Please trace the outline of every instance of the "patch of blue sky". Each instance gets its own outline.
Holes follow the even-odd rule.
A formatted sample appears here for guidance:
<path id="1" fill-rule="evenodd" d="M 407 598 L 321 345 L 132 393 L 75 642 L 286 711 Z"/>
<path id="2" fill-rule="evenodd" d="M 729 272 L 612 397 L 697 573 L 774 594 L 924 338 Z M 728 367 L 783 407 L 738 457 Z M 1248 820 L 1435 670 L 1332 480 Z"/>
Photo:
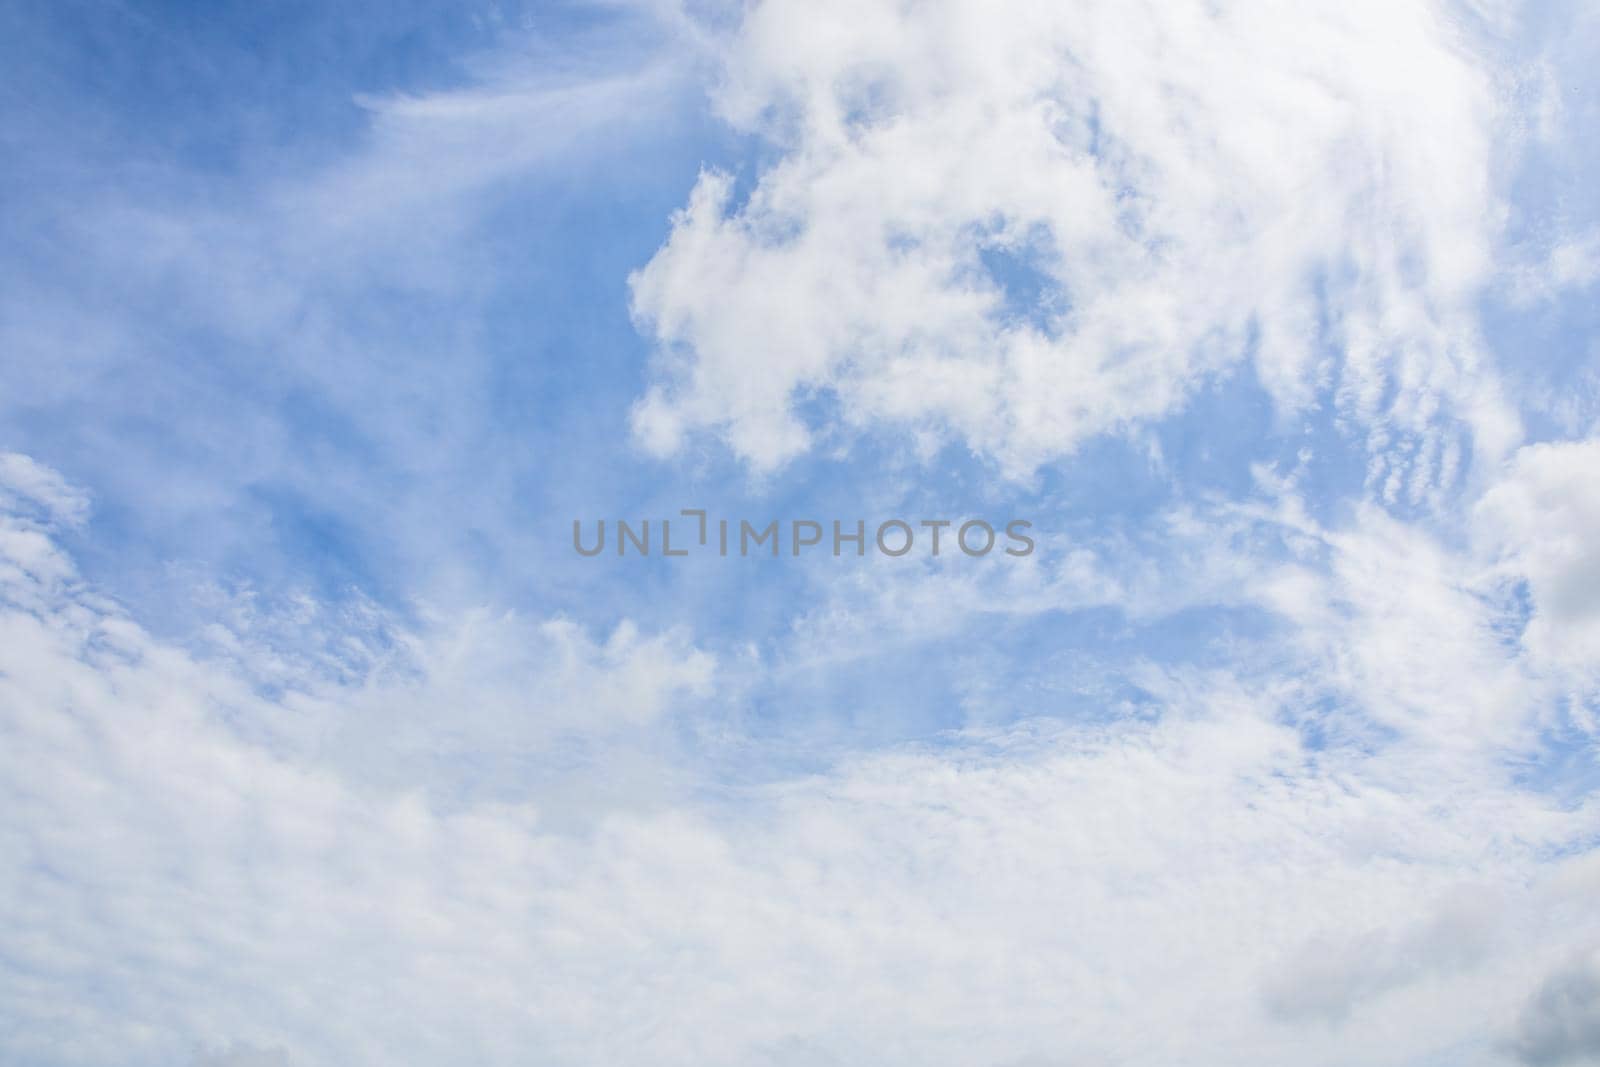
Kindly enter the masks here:
<path id="1" fill-rule="evenodd" d="M 1600 699 L 1591 694 L 1571 695 L 1562 700 L 1555 722 L 1541 732 L 1535 744 L 1510 761 L 1511 778 L 1519 788 L 1552 796 L 1575 809 L 1600 790 L 1600 754 L 1596 750 L 1591 731 L 1577 724 L 1580 719 L 1593 723 L 1600 712 Z"/>
<path id="2" fill-rule="evenodd" d="M 1600 145 L 1590 133 L 1600 121 L 1600 87 L 1590 74 L 1596 49 L 1600 47 L 1600 27 L 1591 19 L 1573 25 L 1563 4 L 1530 4 L 1524 14 L 1525 28 L 1515 41 L 1519 59 L 1528 63 L 1529 77 L 1515 88 L 1522 97 L 1543 94 L 1508 182 L 1504 239 L 1499 255 L 1500 283 L 1484 295 L 1480 318 L 1487 347 L 1498 356 L 1497 367 L 1509 382 L 1531 441 L 1563 440 L 1583 434 L 1600 416 L 1600 304 L 1595 298 L 1600 278 L 1600 192 L 1592 178 L 1600 162 Z"/>
<path id="3" fill-rule="evenodd" d="M 29 153 L 31 163 L 115 163 L 123 173 L 142 165 L 165 170 L 172 165 L 208 175 L 281 171 L 333 159 L 364 129 L 367 117 L 355 99 L 358 94 L 444 89 L 469 83 L 473 76 L 461 59 L 489 46 L 539 7 L 573 21 L 583 16 L 576 5 L 510 3 L 478 9 L 419 0 L 379 3 L 262 5 L 243 2 L 197 3 L 186 0 L 107 5 L 70 0 L 61 4 L 7 5 L 4 53 L 13 91 L 29 90 L 28 108 L 8 110 L 10 134 L 27 133 L 70 151 Z"/>
<path id="4" fill-rule="evenodd" d="M 1041 245 L 1042 238 L 1031 238 L 1014 247 L 1000 245 L 983 247 L 979 253 L 983 269 L 1000 294 L 999 318 L 1009 325 L 1030 327 L 1048 337 L 1059 336 L 1062 320 L 1071 310 L 1070 296 L 1042 262 L 1048 263 L 1048 247 Z"/>
<path id="5" fill-rule="evenodd" d="M 35 58 L 11 69 L 61 120 L 49 131 L 6 122 L 10 140 L 29 143 L 28 157 L 75 161 L 74 213 L 63 212 L 56 185 L 24 167 L 10 170 L 6 233 L 21 238 L 0 255 L 0 274 L 17 281 L 11 326 L 41 352 L 68 333 L 63 359 L 24 360 L 0 414 L 0 433 L 93 489 L 106 522 L 79 543 L 89 575 L 117 592 L 152 591 L 141 579 L 177 558 L 249 577 L 263 587 L 293 588 L 295 574 L 350 575 L 351 560 L 371 560 L 363 591 L 387 600 L 399 573 L 411 588 L 430 560 L 455 554 L 515 589 L 519 575 L 538 575 L 537 548 L 551 543 L 549 516 L 574 514 L 562 496 L 563 471 L 585 484 L 646 485 L 625 430 L 627 410 L 644 376 L 646 350 L 627 317 L 626 273 L 649 258 L 702 163 L 728 148 L 689 99 L 665 109 L 665 120 L 472 194 L 449 248 L 454 276 L 442 291 L 341 272 L 297 277 L 304 265 L 271 243 L 250 213 L 264 182 L 313 183 L 362 149 L 373 116 L 352 102 L 353 94 L 423 94 L 474 83 L 461 55 L 505 32 L 439 6 L 387 13 L 382 39 L 361 41 L 349 63 L 332 63 L 318 50 L 361 31 L 361 12 L 166 7 L 107 15 L 132 27 L 82 26 L 65 7 L 28 14 Z M 545 4 L 508 21 L 553 40 L 595 33 L 595 9 Z M 144 161 L 139 182 L 98 169 L 108 129 L 116 155 Z M 203 303 L 237 289 L 247 307 L 208 330 Z M 110 66 L 93 63 L 114 30 L 129 38 Z M 30 320 L 29 292 L 48 293 L 47 316 Z M 119 232 L 88 224 L 131 217 L 146 225 Z M 198 188 L 208 190 L 198 217 L 180 209 Z M 70 74 L 91 67 L 98 79 L 80 87 Z M 171 238 L 172 249 L 140 247 L 147 237 Z M 250 120 L 258 105 L 282 122 Z M 233 149 L 195 147 L 231 136 Z M 268 296 L 285 306 L 257 310 Z"/>

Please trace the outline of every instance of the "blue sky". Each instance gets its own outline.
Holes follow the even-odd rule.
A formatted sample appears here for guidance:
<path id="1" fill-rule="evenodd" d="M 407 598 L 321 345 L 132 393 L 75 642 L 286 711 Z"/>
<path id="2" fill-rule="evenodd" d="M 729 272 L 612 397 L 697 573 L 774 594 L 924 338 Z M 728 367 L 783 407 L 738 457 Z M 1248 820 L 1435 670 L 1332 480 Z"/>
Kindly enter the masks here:
<path id="1" fill-rule="evenodd" d="M 1597 17 L 1583 10 L 1512 2 L 1264 4 L 617 3 L 11 4 L 0 28 L 0 872 L 0 1059 L 21 1064 L 550 1063 L 554 1064 L 1583 1063 L 1600 1057 L 1600 766 L 1600 401 Z M 683 507 L 737 520 L 1028 519 L 1038 540 L 1029 557 L 580 558 L 571 522 L 676 518 Z"/>

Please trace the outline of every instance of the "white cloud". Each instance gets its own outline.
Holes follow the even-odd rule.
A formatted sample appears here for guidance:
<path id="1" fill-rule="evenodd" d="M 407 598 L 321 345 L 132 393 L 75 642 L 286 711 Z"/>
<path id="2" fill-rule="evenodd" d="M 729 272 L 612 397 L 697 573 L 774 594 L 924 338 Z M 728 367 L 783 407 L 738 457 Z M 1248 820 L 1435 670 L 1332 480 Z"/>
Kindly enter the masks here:
<path id="1" fill-rule="evenodd" d="M 1292 625 L 1289 639 L 1307 658 L 1303 670 L 1356 709 L 1363 719 L 1423 747 L 1491 755 L 1529 743 L 1539 710 L 1550 699 L 1497 628 L 1504 618 L 1474 557 L 1447 549 L 1426 532 L 1396 521 L 1370 505 L 1359 510 L 1350 524 L 1334 529 L 1306 526 L 1314 548 L 1304 562 L 1263 568 L 1251 591 Z M 1336 711 L 1318 718 L 1322 729 L 1338 729 L 1351 725 Z"/>
<path id="2" fill-rule="evenodd" d="M 1586 900 L 1587 858 L 1564 860 L 1593 824 L 1593 808 L 1566 810 L 1519 789 L 1461 745 L 1413 745 L 1386 763 L 1356 743 L 1307 750 L 1292 713 L 1315 682 L 1174 670 L 1149 675 L 1158 719 L 1071 726 L 1032 723 L 852 758 L 814 775 L 731 791 L 732 804 L 678 790 L 570 823 L 548 819 L 547 778 L 528 774 L 516 796 L 420 792 L 427 761 L 491 760 L 505 738 L 491 730 L 410 756 L 400 731 L 426 714 L 436 740 L 481 704 L 563 723 L 561 705 L 629 710 L 716 681 L 685 644 L 622 631 L 605 640 L 492 615 L 415 638 L 413 680 L 387 675 L 377 687 L 307 675 L 298 694 L 268 698 L 244 661 L 205 660 L 155 639 L 84 586 L 49 540 L 56 567 L 38 567 L 39 550 L 1 571 L 0 746 L 0 926 L 0 1015 L 31 1022 L 0 1035 L 0 1051 L 24 1063 L 174 1063 L 195 1048 L 271 1049 L 297 1064 L 519 1062 L 531 1047 L 551 1063 L 753 1064 L 1035 1062 L 1067 1049 L 1094 1062 L 1171 1063 L 1200 1049 L 1227 1050 L 1228 1063 L 1405 1063 L 1452 1048 L 1461 1062 L 1487 1062 L 1507 1019 L 1506 987 L 1530 990 L 1572 938 L 1600 936 Z M 412 760 L 394 782 L 280 739 L 394 707 L 396 731 L 369 731 L 369 761 Z M 640 766 L 607 753 L 588 773 L 625 776 Z M 526 668 L 507 649 L 538 640 Z M 1347 599 L 1370 587 L 1346 578 Z"/>
<path id="3" fill-rule="evenodd" d="M 1557 297 L 1570 290 L 1587 288 L 1600 278 L 1600 233 L 1565 234 L 1536 262 L 1525 264 L 1513 272 L 1511 295 L 1515 304 L 1525 306 Z"/>
<path id="4" fill-rule="evenodd" d="M 556 782 L 564 782 L 571 793 L 563 806 L 633 805 L 667 786 L 659 762 L 674 729 L 684 724 L 669 712 L 690 713 L 712 690 L 718 665 L 680 630 L 646 636 L 626 620 L 599 642 L 570 620 L 528 620 L 508 613 L 480 611 L 431 622 L 419 632 L 406 634 L 404 651 L 354 688 L 340 691 L 319 709 L 325 724 L 316 741 L 321 755 L 348 774 L 400 788 L 426 788 L 445 796 L 468 799 L 525 795 L 529 779 L 542 781 L 549 806 L 556 807 Z"/>
<path id="5" fill-rule="evenodd" d="M 1535 609 L 1523 637 L 1531 650 L 1552 662 L 1600 667 L 1600 540 L 1595 536 L 1600 527 L 1600 440 L 1536 444 L 1518 451 L 1501 478 L 1483 497 L 1476 510 L 1476 529 L 1487 550 L 1497 553 L 1506 574 L 1526 577 Z"/>
<path id="6" fill-rule="evenodd" d="M 27 455 L 11 452 L 0 452 L 0 510 L 14 514 L 35 511 L 51 522 L 69 526 L 81 525 L 87 519 L 90 509 L 90 499 L 83 490 L 68 483 L 55 471 L 39 464 Z"/>
<path id="7" fill-rule="evenodd" d="M 1476 512 L 1480 555 L 1365 506 L 1335 524 L 1313 521 L 1287 486 L 1263 503 L 1174 510 L 1146 548 L 1105 539 L 1004 571 L 876 572 L 797 620 L 787 658 L 755 665 L 774 678 L 881 652 L 872 635 L 919 643 L 974 614 L 1114 607 L 1136 623 L 1194 605 L 1265 605 L 1284 628 L 1216 670 L 1142 664 L 1148 716 L 987 728 L 830 762 L 808 777 L 709 779 L 678 746 L 730 684 L 728 667 L 684 631 L 592 633 L 572 623 L 480 609 L 401 624 L 369 603 L 224 604 L 203 653 L 156 637 L 82 580 L 56 535 L 87 520 L 88 496 L 26 456 L 0 455 L 0 1012 L 0 1059 L 53 1064 L 620 1064 L 1173 1064 L 1491 1063 L 1507 1047 L 1531 1064 L 1563 1062 L 1592 1046 L 1593 966 L 1556 967 L 1575 944 L 1599 943 L 1593 798 L 1566 804 L 1516 782 L 1556 693 L 1542 666 L 1592 664 L 1600 650 L 1594 442 L 1523 449 Z M 1459 479 L 1467 426 L 1486 457 L 1516 437 L 1477 353 L 1470 306 L 1488 269 L 1498 205 L 1488 181 L 1495 88 L 1434 5 L 1228 3 L 1021 5 L 1010 22 L 983 5 L 768 1 L 722 40 L 724 113 L 781 147 L 746 202 L 727 175 L 705 174 L 667 244 L 633 282 L 636 311 L 662 344 L 663 378 L 634 414 L 640 437 L 660 452 L 709 429 L 762 470 L 810 447 L 796 395 L 834 389 L 845 420 L 956 435 L 1018 475 L 1086 439 L 1171 413 L 1206 378 L 1237 371 L 1253 337 L 1255 370 L 1286 413 L 1328 395 L 1372 436 L 1371 485 L 1387 500 L 1419 500 Z M 120 216 L 108 242 L 178 268 L 196 320 L 301 340 L 308 368 L 358 339 L 335 326 L 300 325 L 306 277 L 452 291 L 471 273 L 433 260 L 415 232 L 470 212 L 459 202 L 598 131 L 639 123 L 676 67 L 556 89 L 522 84 L 378 104 L 368 153 L 280 196 L 270 223 Z M 1519 648 L 1496 597 L 1506 576 L 1527 578 L 1536 613 Z M 1015 307 L 1003 285 L 1043 290 Z M 1319 346 L 1325 312 L 1339 358 Z"/>
<path id="8" fill-rule="evenodd" d="M 1173 412 L 1207 378 L 1235 370 L 1253 345 L 1255 371 L 1285 413 L 1309 406 L 1331 388 L 1344 415 L 1371 429 L 1380 488 L 1398 467 L 1419 496 L 1456 478 L 1439 453 L 1461 449 L 1464 425 L 1491 456 L 1517 436 L 1477 347 L 1471 302 L 1487 276 L 1500 207 L 1491 183 L 1496 91 L 1446 7 L 1430 3 L 1324 3 L 1289 11 L 1263 2 L 1009 6 L 1004 17 L 983 4 L 804 3 L 775 0 L 752 7 L 725 47 L 726 76 L 716 99 L 733 124 L 769 135 L 782 152 L 741 203 L 730 175 L 705 173 L 661 250 L 632 281 L 636 316 L 659 343 L 661 379 L 635 410 L 635 430 L 652 450 L 669 453 L 692 431 L 716 431 L 757 470 L 775 467 L 809 448 L 811 434 L 795 407 L 811 390 L 835 391 L 849 424 L 888 423 L 953 433 L 1016 474 L 1100 434 Z"/>
<path id="9" fill-rule="evenodd" d="M 891 568 L 817 569 L 816 595 L 796 617 L 782 655 L 761 669 L 804 673 L 966 633 L 973 648 L 991 645 L 995 627 L 1007 621 L 1098 610 L 1126 629 L 1132 655 L 1147 655 L 1143 636 L 1190 612 L 1191 627 L 1210 628 L 1228 612 L 1258 614 L 1259 639 L 1229 639 L 1226 626 L 1211 636 L 1211 653 L 1240 675 L 1270 677 L 1299 688 L 1298 722 L 1349 742 L 1402 742 L 1410 750 L 1446 749 L 1492 762 L 1533 744 L 1565 690 L 1564 676 L 1518 641 L 1523 610 L 1506 585 L 1528 568 L 1494 558 L 1497 551 L 1514 560 L 1543 558 L 1547 537 L 1567 546 L 1589 544 L 1583 533 L 1597 527 L 1578 503 L 1587 489 L 1569 481 L 1549 488 L 1547 499 L 1575 509 L 1560 518 L 1512 499 L 1503 509 L 1526 520 L 1491 545 L 1467 545 L 1426 525 L 1399 521 L 1376 503 L 1363 503 L 1324 521 L 1313 516 L 1302 487 L 1261 468 L 1256 492 L 1241 501 L 1210 499 L 1175 507 L 1129 530 L 1118 523 L 1069 535 L 1041 535 L 1041 550 L 1027 561 L 986 567 L 921 565 Z M 1554 586 L 1582 606 L 1581 580 L 1566 573 L 1535 584 Z M 1070 636 L 1042 643 L 1041 654 L 1071 653 L 1083 642 Z M 1507 490 L 1493 490 L 1480 510 L 1487 514 Z M 1593 652 L 1579 649 L 1571 664 L 1595 663 Z M 1208 646 L 1204 631 L 1192 639 L 1194 655 Z M 999 678 L 988 689 L 1002 693 L 1014 678 Z M 1575 455 L 1570 470 L 1584 469 Z"/>

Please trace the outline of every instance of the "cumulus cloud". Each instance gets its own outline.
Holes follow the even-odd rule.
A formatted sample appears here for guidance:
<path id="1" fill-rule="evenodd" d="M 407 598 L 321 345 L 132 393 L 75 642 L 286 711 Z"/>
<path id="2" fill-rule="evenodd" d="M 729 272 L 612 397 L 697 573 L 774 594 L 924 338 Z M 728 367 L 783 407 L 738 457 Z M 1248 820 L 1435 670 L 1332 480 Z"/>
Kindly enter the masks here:
<path id="1" fill-rule="evenodd" d="M 1199 385 L 1247 361 L 1286 414 L 1334 397 L 1340 413 L 1371 432 L 1376 487 L 1418 498 L 1457 480 L 1466 438 L 1493 455 L 1516 435 L 1479 351 L 1470 304 L 1487 276 L 1499 208 L 1490 175 L 1497 108 L 1494 81 L 1469 50 L 1466 25 L 1441 3 L 1325 3 L 1289 12 L 1262 2 L 1010 6 L 1002 19 L 987 5 L 769 2 L 753 6 L 726 42 L 718 106 L 733 124 L 769 136 L 780 151 L 744 195 L 728 173 L 705 172 L 656 257 L 632 279 L 635 314 L 660 347 L 660 379 L 634 411 L 634 429 L 650 449 L 669 454 L 693 431 L 717 432 L 758 471 L 806 452 L 819 428 L 802 413 L 813 396 L 832 396 L 846 425 L 890 424 L 959 439 L 1018 474 L 1083 442 L 1175 411 Z"/>

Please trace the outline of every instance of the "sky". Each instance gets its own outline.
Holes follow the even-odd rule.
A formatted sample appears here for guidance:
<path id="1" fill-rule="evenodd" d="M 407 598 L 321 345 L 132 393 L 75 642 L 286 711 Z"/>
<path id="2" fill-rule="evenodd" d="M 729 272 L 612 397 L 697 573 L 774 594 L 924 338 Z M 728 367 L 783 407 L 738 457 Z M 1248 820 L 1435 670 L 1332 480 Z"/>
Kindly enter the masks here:
<path id="1" fill-rule="evenodd" d="M 14 0 L 0 12 L 0 1060 L 19 1067 L 541 1064 L 730 1067 L 1190 1065 L 1574 1065 L 1600 1062 L 1600 152 L 1600 8 L 1507 0 L 1015 0 L 714 0 L 233 2 Z M 779 552 L 716 552 L 716 521 L 779 524 Z M 992 552 L 961 551 L 956 531 L 979 519 L 999 532 Z M 618 552 L 618 521 L 654 529 L 650 553 Z M 904 556 L 874 543 L 891 519 L 915 535 Z M 815 522 L 823 543 L 795 550 L 796 522 Z M 833 523 L 865 540 L 832 552 Z"/>

